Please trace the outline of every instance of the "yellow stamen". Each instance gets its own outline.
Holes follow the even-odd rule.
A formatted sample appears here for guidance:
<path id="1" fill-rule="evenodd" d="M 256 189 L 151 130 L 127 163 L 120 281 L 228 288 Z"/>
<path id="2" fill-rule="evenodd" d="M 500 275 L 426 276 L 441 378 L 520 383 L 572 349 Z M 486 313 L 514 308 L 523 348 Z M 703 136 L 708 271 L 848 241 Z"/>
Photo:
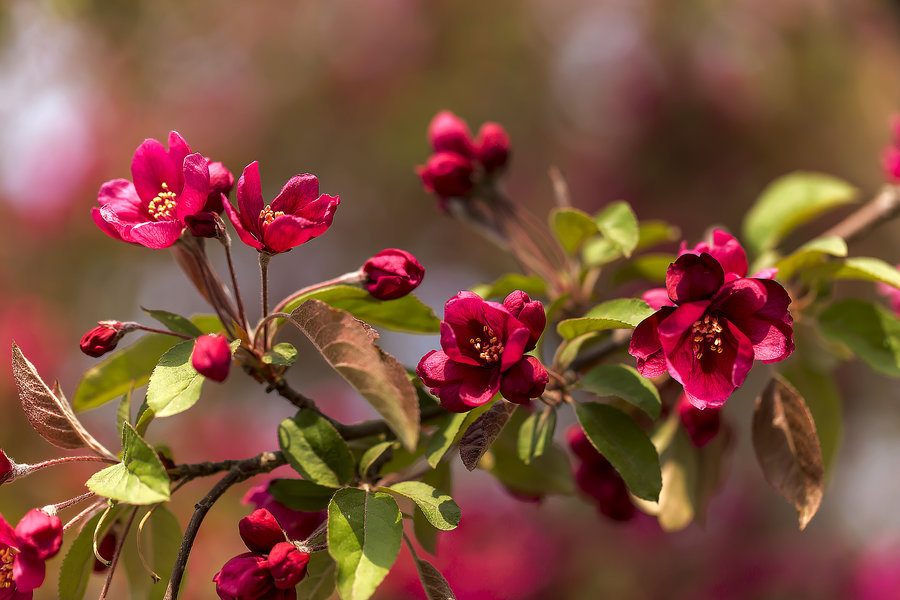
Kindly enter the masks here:
<path id="1" fill-rule="evenodd" d="M 14 585 L 13 574 L 13 562 L 17 551 L 9 546 L 0 549 L 0 589 L 4 589 L 12 587 Z"/>
<path id="2" fill-rule="evenodd" d="M 164 181 L 161 185 L 163 189 L 148 205 L 148 213 L 155 221 L 166 220 L 173 220 L 175 216 L 177 194 L 169 190 L 167 185 Z"/>
<path id="3" fill-rule="evenodd" d="M 272 206 L 267 206 L 262 210 L 260 212 L 259 217 L 263 222 L 263 227 L 266 227 L 272 223 L 276 217 L 284 216 L 285 213 L 281 211 L 273 211 Z"/>
<path id="4" fill-rule="evenodd" d="M 712 316 L 706 313 L 702 319 L 695 322 L 692 327 L 692 338 L 694 355 L 698 360 L 702 358 L 704 349 L 708 349 L 715 354 L 721 354 L 724 350 L 721 336 L 723 329 L 718 320 L 717 316 Z"/>

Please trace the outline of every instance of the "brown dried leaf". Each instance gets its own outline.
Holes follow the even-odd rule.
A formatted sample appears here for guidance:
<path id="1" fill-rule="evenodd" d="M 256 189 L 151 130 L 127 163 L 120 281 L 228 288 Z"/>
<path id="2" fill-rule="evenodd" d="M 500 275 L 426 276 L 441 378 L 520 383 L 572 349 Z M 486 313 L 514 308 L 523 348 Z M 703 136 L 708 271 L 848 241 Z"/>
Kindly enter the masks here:
<path id="1" fill-rule="evenodd" d="M 355 318 L 345 311 L 333 308 L 318 300 L 311 298 L 291 313 L 290 319 L 312 342 L 330 365 L 342 376 L 378 411 L 407 449 L 414 449 L 417 445 L 419 430 L 419 411 L 417 394 L 403 366 L 392 356 L 386 353 L 375 344 L 378 335 L 376 330 Z"/>
<path id="2" fill-rule="evenodd" d="M 60 448 L 69 449 L 88 447 L 99 455 L 116 460 L 115 456 L 94 438 L 82 425 L 61 392 L 54 393 L 38 374 L 34 366 L 23 354 L 15 342 L 12 342 L 12 367 L 23 409 L 34 429 L 50 443 Z M 54 387 L 59 390 L 58 384 Z"/>
<path id="3" fill-rule="evenodd" d="M 753 418 L 752 435 L 755 452 L 766 479 L 783 497 L 794 505 L 798 512 L 800 530 L 804 529 L 817 511 L 821 503 L 824 490 L 824 473 L 821 450 L 812 417 L 801 395 L 782 378 L 776 376 L 757 399 Z"/>
<path id="4" fill-rule="evenodd" d="M 429 562 L 417 557 L 415 562 L 419 576 L 428 600 L 456 600 L 455 596 L 446 580 L 438 570 Z"/>
<path id="5" fill-rule="evenodd" d="M 489 410 L 484 413 L 469 426 L 459 442 L 459 452 L 463 463 L 469 471 L 474 470 L 480 460 L 500 434 L 503 429 L 516 409 L 517 405 L 501 399 L 494 404 Z"/>

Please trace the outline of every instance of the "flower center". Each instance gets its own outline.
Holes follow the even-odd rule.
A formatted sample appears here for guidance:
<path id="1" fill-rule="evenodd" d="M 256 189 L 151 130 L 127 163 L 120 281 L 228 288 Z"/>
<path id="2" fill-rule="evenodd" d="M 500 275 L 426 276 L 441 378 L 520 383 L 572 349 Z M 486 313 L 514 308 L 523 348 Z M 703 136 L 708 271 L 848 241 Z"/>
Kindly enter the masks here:
<path id="1" fill-rule="evenodd" d="M 283 216 L 285 213 L 281 211 L 273 211 L 272 206 L 267 206 L 262 210 L 260 211 L 259 218 L 262 222 L 263 227 L 266 227 L 272 223 L 276 217 Z"/>
<path id="2" fill-rule="evenodd" d="M 8 546 L 0 550 L 0 589 L 6 589 L 14 586 L 13 573 L 13 564 L 14 558 L 17 552 L 14 548 Z"/>
<path id="3" fill-rule="evenodd" d="M 168 220 L 173 220 L 175 217 L 176 201 L 177 195 L 168 188 L 167 184 L 164 182 L 161 184 L 163 189 L 148 205 L 148 213 L 155 221 Z"/>
<path id="4" fill-rule="evenodd" d="M 482 327 L 484 334 L 484 340 L 480 337 L 470 338 L 469 342 L 478 353 L 478 357 L 487 363 L 492 364 L 498 362 L 502 355 L 504 348 L 495 334 L 492 329 L 486 325 Z"/>
<path id="5" fill-rule="evenodd" d="M 696 359 L 702 358 L 704 350 L 707 349 L 712 353 L 721 354 L 723 351 L 722 340 L 721 336 L 723 329 L 719 322 L 717 317 L 705 314 L 702 319 L 695 322 L 692 327 L 692 333 L 693 349 Z"/>

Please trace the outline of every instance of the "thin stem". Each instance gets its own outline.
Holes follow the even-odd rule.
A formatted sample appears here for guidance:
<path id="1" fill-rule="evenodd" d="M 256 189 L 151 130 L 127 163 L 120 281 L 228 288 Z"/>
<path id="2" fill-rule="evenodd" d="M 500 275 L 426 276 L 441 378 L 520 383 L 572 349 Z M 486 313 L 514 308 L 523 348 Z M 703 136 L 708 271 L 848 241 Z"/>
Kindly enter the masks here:
<path id="1" fill-rule="evenodd" d="M 109 590 L 112 578 L 114 573 L 126 539 L 137 513 L 139 507 L 135 507 L 132 511 L 122 533 L 121 537 L 118 542 L 110 565 L 108 574 L 103 588 L 99 596 L 99 600 L 104 600 Z"/>
<path id="2" fill-rule="evenodd" d="M 245 331 L 249 331 L 249 323 L 236 278 L 236 274 L 231 253 L 231 240 L 226 232 L 219 239 L 225 250 L 227 262 L 240 318 Z"/>
<path id="3" fill-rule="evenodd" d="M 63 509 L 91 498 L 95 496 L 95 492 L 88 492 L 78 496 L 62 502 L 52 505 L 51 506 L 57 511 Z"/>
<path id="4" fill-rule="evenodd" d="M 106 498 L 99 498 L 93 503 L 67 522 L 63 527 L 64 532 L 68 531 L 73 526 L 88 516 L 101 508 L 106 501 Z"/>
<path id="5" fill-rule="evenodd" d="M 271 259 L 272 255 L 261 251 L 259 254 L 259 261 L 261 280 L 261 292 L 262 318 L 265 318 L 268 314 L 268 266 Z M 258 328 L 255 336 L 254 343 L 262 349 L 266 344 L 268 328 L 268 322 L 264 322 L 262 326 L 262 336 L 259 335 L 260 331 Z M 259 343 L 262 339 L 262 344 Z"/>
<path id="6" fill-rule="evenodd" d="M 863 237 L 877 226 L 900 215 L 900 186 L 885 185 L 874 198 L 833 227 L 823 233 L 820 237 L 835 236 L 843 238 L 848 244 Z"/>
<path id="7" fill-rule="evenodd" d="M 30 465 L 20 465 L 28 470 L 26 474 L 48 467 L 71 462 L 101 462 L 109 464 L 116 464 L 120 461 L 98 456 L 85 456 L 70 456 L 57 458 Z"/>
<path id="8" fill-rule="evenodd" d="M 297 299 L 310 293 L 334 286 L 352 284 L 363 279 L 363 275 L 361 271 L 355 271 L 346 273 L 338 277 L 308 286 L 297 291 L 282 300 L 274 307 L 273 312 L 278 312 L 282 311 L 290 304 Z"/>
<path id="9" fill-rule="evenodd" d="M 194 339 L 194 336 L 189 335 L 164 329 L 155 328 L 138 324 L 137 325 L 137 329 L 149 332 L 161 334 L 169 335 L 177 337 L 184 339 Z"/>

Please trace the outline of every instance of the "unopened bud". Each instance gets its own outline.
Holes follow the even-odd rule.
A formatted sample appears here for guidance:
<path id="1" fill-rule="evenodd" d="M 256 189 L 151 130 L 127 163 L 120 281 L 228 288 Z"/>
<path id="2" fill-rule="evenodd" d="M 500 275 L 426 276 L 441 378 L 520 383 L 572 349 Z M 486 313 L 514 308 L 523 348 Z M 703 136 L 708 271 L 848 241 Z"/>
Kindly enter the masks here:
<path id="1" fill-rule="evenodd" d="M 285 534 L 275 517 L 266 509 L 258 509 L 249 515 L 241 519 L 238 524 L 240 536 L 251 551 L 266 553 L 280 542 L 287 542 Z"/>
<path id="2" fill-rule="evenodd" d="M 99 357 L 113 350 L 124 335 L 136 328 L 135 324 L 129 323 L 123 323 L 116 321 L 100 321 L 97 326 L 86 333 L 82 338 L 80 342 L 80 349 L 86 354 L 93 357 Z"/>
<path id="3" fill-rule="evenodd" d="M 546 326 L 546 315 L 542 303 L 538 301 L 532 301 L 526 292 L 519 290 L 515 290 L 506 297 L 503 304 L 510 314 L 527 327 L 530 334 L 528 343 L 525 348 L 526 352 L 535 348 L 537 342 Z"/>
<path id="4" fill-rule="evenodd" d="M 431 122 L 428 129 L 428 139 L 435 152 L 452 152 L 470 159 L 473 155 L 472 137 L 467 123 L 449 111 L 445 110 L 438 113 Z"/>
<path id="5" fill-rule="evenodd" d="M 373 297 L 382 300 L 391 300 L 407 295 L 421 283 L 424 275 L 424 269 L 414 256 L 408 252 L 398 249 L 385 249 L 375 255 L 366 262 L 362 269 L 366 276 L 365 287 Z"/>
<path id="6" fill-rule="evenodd" d="M 466 196 L 473 189 L 473 167 L 471 161 L 463 156 L 452 152 L 439 152 L 432 155 L 425 164 L 417 169 L 425 188 L 443 198 Z"/>
<path id="7" fill-rule="evenodd" d="M 217 238 L 223 235 L 225 232 L 224 222 L 219 215 L 211 211 L 205 210 L 192 215 L 186 216 L 184 220 L 193 235 L 197 237 L 208 238 Z"/>
<path id="8" fill-rule="evenodd" d="M 227 198 L 234 186 L 235 181 L 231 172 L 220 162 L 213 162 L 208 158 L 206 158 L 209 171 L 210 181 L 209 193 L 205 204 L 202 210 L 214 212 L 220 214 L 223 210 L 223 195 Z"/>
<path id="9" fill-rule="evenodd" d="M 217 382 L 223 382 L 227 377 L 231 363 L 231 350 L 227 340 L 223 335 L 214 335 L 210 334 L 197 337 L 191 357 L 191 363 L 195 370 L 202 375 Z"/>
<path id="10" fill-rule="evenodd" d="M 475 157 L 482 165 L 485 171 L 490 174 L 501 169 L 506 166 L 510 152 L 510 139 L 504 128 L 496 123 L 489 122 L 482 125 L 474 145 L 475 149 Z"/>
<path id="11" fill-rule="evenodd" d="M 0 451 L 0 484 L 2 484 L 9 480 L 11 481 L 16 475 L 15 465 L 2 449 Z"/>
<path id="12" fill-rule="evenodd" d="M 267 557 L 267 565 L 274 582 L 276 588 L 282 590 L 293 590 L 300 581 L 306 574 L 310 555 L 306 552 L 298 550 L 291 542 L 280 542 L 273 546 Z"/>

